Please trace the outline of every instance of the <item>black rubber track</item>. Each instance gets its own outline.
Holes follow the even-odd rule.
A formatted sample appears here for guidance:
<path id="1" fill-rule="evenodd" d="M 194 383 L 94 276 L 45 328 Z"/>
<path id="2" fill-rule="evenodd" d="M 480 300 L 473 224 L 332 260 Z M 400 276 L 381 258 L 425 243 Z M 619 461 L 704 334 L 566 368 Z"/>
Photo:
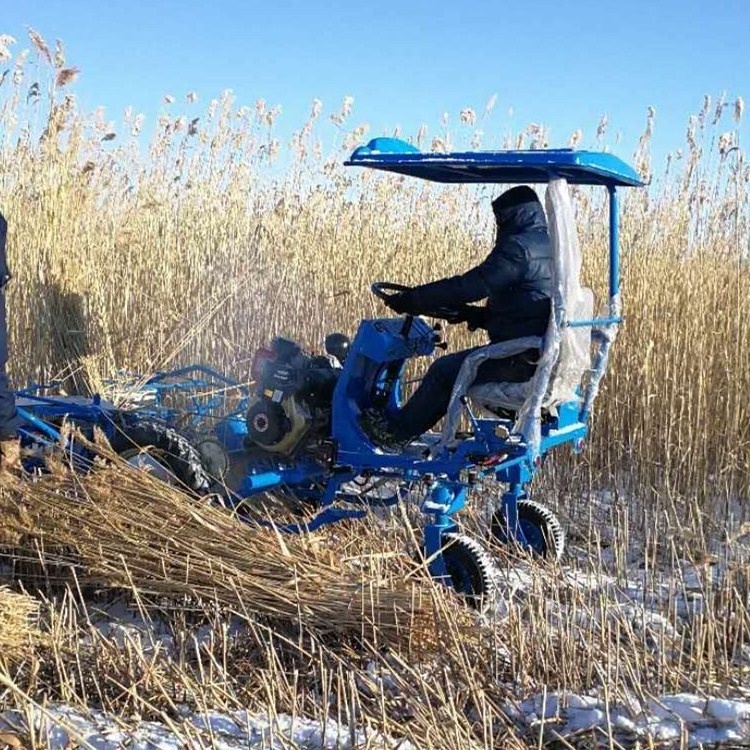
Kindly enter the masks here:
<path id="1" fill-rule="evenodd" d="M 212 483 L 202 464 L 199 453 L 186 438 L 170 427 L 155 421 L 140 421 L 121 426 L 111 442 L 112 447 L 116 453 L 121 454 L 136 448 L 154 448 L 155 457 L 166 466 L 184 488 L 199 495 L 207 493 Z"/>

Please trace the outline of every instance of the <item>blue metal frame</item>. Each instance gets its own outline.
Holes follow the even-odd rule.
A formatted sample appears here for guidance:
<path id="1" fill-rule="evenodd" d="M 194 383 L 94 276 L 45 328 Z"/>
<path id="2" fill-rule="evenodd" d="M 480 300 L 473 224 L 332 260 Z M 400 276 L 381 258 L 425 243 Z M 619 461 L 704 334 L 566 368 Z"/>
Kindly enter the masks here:
<path id="1" fill-rule="evenodd" d="M 131 402 L 118 407 L 96 395 L 92 398 L 44 395 L 47 391 L 55 389 L 58 384 L 32 384 L 16 393 L 16 407 L 20 421 L 19 432 L 23 446 L 64 446 L 67 452 L 77 458 L 77 469 L 91 466 L 91 458 L 81 446 L 65 439 L 57 423 L 68 422 L 83 430 L 88 438 L 93 438 L 93 427 L 98 427 L 111 441 L 117 429 L 116 422 L 117 414 L 137 412 L 139 419 L 154 419 L 176 428 L 188 438 L 197 438 L 224 429 L 226 424 L 243 420 L 250 396 L 250 387 L 204 365 L 193 365 L 179 369 L 157 373 L 145 380 L 131 375 L 104 384 L 112 388 L 118 388 L 132 394 Z M 27 459 L 28 468 L 41 466 L 42 462 L 37 459 Z M 180 397 L 184 403 L 178 408 L 171 402 Z M 236 394 L 235 403 L 230 406 L 229 393 Z"/>
<path id="2" fill-rule="evenodd" d="M 336 447 L 334 466 L 327 468 L 314 461 L 258 470 L 246 476 L 237 494 L 240 500 L 282 486 L 305 488 L 312 481 L 319 481 L 324 485 L 317 497 L 321 512 L 308 522 L 283 526 L 284 531 L 300 533 L 341 518 L 360 517 L 361 510 L 339 509 L 334 515 L 332 505 L 339 502 L 356 503 L 394 504 L 405 493 L 397 491 L 388 503 L 378 498 L 367 500 L 348 494 L 342 489 L 345 484 L 363 475 L 397 480 L 404 487 L 420 482 L 423 489 L 422 510 L 429 519 L 424 526 L 426 555 L 431 558 L 430 569 L 437 577 L 444 577 L 444 564 L 440 553 L 442 534 L 455 530 L 454 515 L 465 507 L 467 492 L 480 477 L 494 477 L 510 486 L 500 501 L 509 525 L 508 537 L 526 547 L 530 546 L 517 519 L 517 502 L 526 496 L 525 488 L 538 466 L 538 461 L 518 439 L 497 437 L 496 428 L 501 425 L 509 429 L 513 424 L 508 420 L 474 419 L 475 435 L 431 458 L 412 453 L 384 453 L 375 446 L 361 427 L 359 418 L 363 410 L 371 407 L 379 394 L 390 404 L 399 388 L 403 364 L 412 356 L 429 356 L 435 349 L 435 330 L 422 318 L 362 320 L 335 389 L 333 399 L 332 439 Z M 541 455 L 566 442 L 580 447 L 588 429 L 580 419 L 580 403 L 572 402 L 559 407 L 557 417 L 549 419 L 542 427 Z M 377 394 L 383 373 L 390 366 L 396 374 L 387 393 Z"/>
<path id="3" fill-rule="evenodd" d="M 195 364 L 173 370 L 158 372 L 144 380 L 135 375 L 127 376 L 120 380 L 109 381 L 104 385 L 132 394 L 131 404 L 125 399 L 126 408 L 135 408 L 144 416 L 148 415 L 174 426 L 189 437 L 205 434 L 211 425 L 227 419 L 244 417 L 251 394 L 250 386 L 202 364 Z M 171 403 L 181 398 L 187 403 L 177 410 Z M 142 397 L 145 393 L 149 398 L 145 406 Z M 235 396 L 235 403 L 231 404 L 230 394 Z"/>
<path id="4" fill-rule="evenodd" d="M 57 424 L 67 423 L 73 425 L 91 441 L 94 437 L 93 427 L 100 429 L 108 439 L 113 439 L 117 428 L 115 418 L 117 410 L 98 396 L 89 399 L 79 397 L 42 395 L 47 388 L 43 386 L 31 386 L 16 393 L 16 407 L 20 423 L 18 431 L 23 448 L 52 448 L 64 451 L 77 471 L 87 471 L 92 465 L 93 456 L 80 441 L 75 441 L 74 436 L 63 432 Z M 30 455 L 23 458 L 26 469 L 44 468 L 43 456 L 32 450 Z"/>

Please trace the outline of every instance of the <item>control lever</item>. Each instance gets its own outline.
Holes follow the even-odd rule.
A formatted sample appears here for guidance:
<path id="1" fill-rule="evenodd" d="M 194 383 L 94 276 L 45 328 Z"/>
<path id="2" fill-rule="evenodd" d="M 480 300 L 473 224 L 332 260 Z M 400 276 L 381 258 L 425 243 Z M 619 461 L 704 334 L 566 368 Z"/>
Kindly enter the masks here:
<path id="1" fill-rule="evenodd" d="M 413 325 L 414 316 L 409 314 L 404 317 L 405 319 L 403 325 L 400 332 L 400 335 L 407 339 Z"/>

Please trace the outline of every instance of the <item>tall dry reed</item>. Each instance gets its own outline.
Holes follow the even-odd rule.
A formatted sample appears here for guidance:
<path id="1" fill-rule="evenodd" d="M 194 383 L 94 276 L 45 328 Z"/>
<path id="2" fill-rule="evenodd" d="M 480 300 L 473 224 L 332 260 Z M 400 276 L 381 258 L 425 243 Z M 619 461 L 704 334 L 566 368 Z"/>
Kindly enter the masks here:
<path id="1" fill-rule="evenodd" d="M 95 389 L 101 377 L 120 369 L 148 371 L 199 359 L 244 378 L 253 348 L 275 333 L 286 334 L 317 348 L 331 328 L 353 332 L 360 318 L 385 312 L 367 291 L 378 278 L 413 284 L 465 269 L 483 257 L 491 244 L 489 189 L 450 188 L 340 166 L 354 145 L 369 136 L 367 125 L 353 125 L 350 100 L 332 114 L 338 135 L 334 147 L 323 143 L 325 118 L 316 100 L 308 120 L 287 143 L 278 134 L 279 109 L 259 100 L 253 107 L 238 106 L 228 92 L 203 107 L 190 94 L 182 105 L 166 99 L 147 143 L 144 116 L 130 111 L 116 128 L 99 112 L 80 112 L 72 88 L 76 73 L 59 51 L 50 64 L 36 37 L 30 54 L 18 53 L 0 89 L 0 205 L 10 220 L 10 257 L 16 277 L 9 293 L 12 374 L 17 384 L 68 374 L 78 389 Z M 634 163 L 654 181 L 647 191 L 625 191 L 622 226 L 624 325 L 596 411 L 590 453 L 575 465 L 560 459 L 563 492 L 609 485 L 683 498 L 724 499 L 741 497 L 750 491 L 750 440 L 747 392 L 750 385 L 750 266 L 748 262 L 748 166 L 739 142 L 743 103 L 707 98 L 663 170 L 650 164 L 649 146 L 655 114 L 650 108 Z M 607 213 L 601 195 L 576 189 L 581 238 L 587 259 L 586 275 L 603 301 Z M 478 117 L 469 109 L 461 113 L 458 133 L 439 132 L 431 145 L 438 149 L 472 136 Z M 547 142 L 544 128 L 531 127 L 505 139 L 505 146 L 539 146 Z M 451 329 L 451 346 L 459 347 L 482 339 Z M 596 146 L 606 146 L 604 124 L 598 129 Z M 424 128 L 415 140 L 430 148 Z"/>

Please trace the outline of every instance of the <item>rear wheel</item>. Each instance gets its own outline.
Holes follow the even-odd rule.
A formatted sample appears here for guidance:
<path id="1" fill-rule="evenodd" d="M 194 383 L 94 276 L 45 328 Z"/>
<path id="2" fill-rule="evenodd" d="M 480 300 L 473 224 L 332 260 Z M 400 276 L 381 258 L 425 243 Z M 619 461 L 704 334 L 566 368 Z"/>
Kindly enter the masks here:
<path id="1" fill-rule="evenodd" d="M 198 494 L 204 494 L 209 490 L 210 480 L 202 464 L 200 455 L 187 439 L 171 428 L 157 422 L 144 421 L 121 427 L 111 442 L 114 451 L 132 466 L 148 471 L 169 484 L 183 488 Z"/>
<path id="2" fill-rule="evenodd" d="M 542 557 L 553 560 L 559 560 L 564 550 L 565 542 L 564 530 L 557 516 L 546 506 L 532 500 L 524 499 L 518 501 L 517 507 L 518 513 L 518 523 L 523 534 L 534 553 Z M 508 542 L 506 517 L 501 507 L 492 515 L 491 530 L 494 537 L 503 544 Z"/>

